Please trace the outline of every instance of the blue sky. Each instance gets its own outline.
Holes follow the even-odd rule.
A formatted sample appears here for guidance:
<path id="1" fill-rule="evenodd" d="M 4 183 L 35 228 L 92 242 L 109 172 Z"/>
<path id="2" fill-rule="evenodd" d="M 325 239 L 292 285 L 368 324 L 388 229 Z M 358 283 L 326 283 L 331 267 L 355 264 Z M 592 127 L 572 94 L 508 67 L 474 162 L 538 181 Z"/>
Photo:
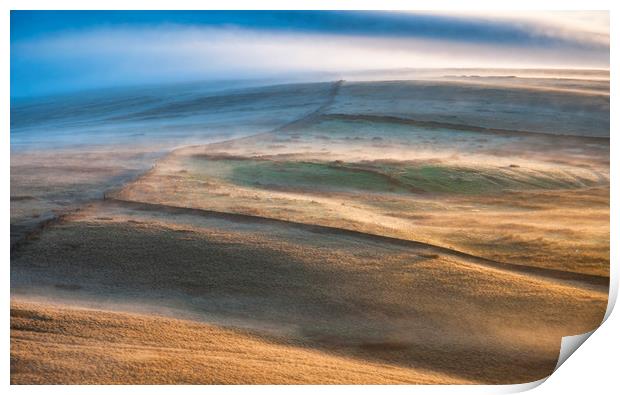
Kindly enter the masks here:
<path id="1" fill-rule="evenodd" d="M 11 97 L 31 96 L 76 90 L 149 83 L 218 79 L 260 78 L 309 73 L 401 68 L 452 67 L 556 67 L 609 68 L 609 19 L 605 12 L 550 12 L 493 14 L 475 13 L 350 12 L 328 11 L 11 11 Z"/>

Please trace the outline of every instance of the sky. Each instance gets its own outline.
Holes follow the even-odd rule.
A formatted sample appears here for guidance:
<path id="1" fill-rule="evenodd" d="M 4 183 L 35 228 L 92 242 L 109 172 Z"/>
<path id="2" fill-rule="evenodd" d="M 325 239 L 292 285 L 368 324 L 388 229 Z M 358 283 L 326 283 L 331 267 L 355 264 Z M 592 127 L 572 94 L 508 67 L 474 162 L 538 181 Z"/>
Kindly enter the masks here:
<path id="1" fill-rule="evenodd" d="M 11 97 L 39 96 L 81 90 L 147 84 L 213 80 L 271 78 L 331 73 L 414 68 L 609 68 L 609 14 L 601 11 L 531 12 L 372 12 L 334 11 L 11 11 Z"/>

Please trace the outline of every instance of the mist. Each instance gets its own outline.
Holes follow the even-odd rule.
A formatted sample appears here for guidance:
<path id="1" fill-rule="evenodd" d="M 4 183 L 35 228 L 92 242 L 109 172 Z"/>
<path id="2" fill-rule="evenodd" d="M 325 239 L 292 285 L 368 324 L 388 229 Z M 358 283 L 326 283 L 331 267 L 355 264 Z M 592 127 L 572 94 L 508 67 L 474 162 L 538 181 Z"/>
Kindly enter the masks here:
<path id="1" fill-rule="evenodd" d="M 105 87 L 204 80 L 261 79 L 285 80 L 324 73 L 337 74 L 380 69 L 384 70 L 408 68 L 584 68 L 607 69 L 609 65 L 609 36 L 603 23 L 598 30 L 582 22 L 559 24 L 562 19 L 492 16 L 468 16 L 418 15 L 414 18 L 392 13 L 383 13 L 377 17 L 384 24 L 372 23 L 366 30 L 360 25 L 359 14 L 343 16 L 341 29 L 332 24 L 335 16 L 330 13 L 314 12 L 308 22 L 298 15 L 288 25 L 259 18 L 255 22 L 206 24 L 162 21 L 154 23 L 82 24 L 76 27 L 73 19 L 68 20 L 66 26 L 30 36 L 19 35 L 21 22 L 18 18 L 12 27 L 15 31 L 11 46 L 11 97 L 28 96 Z M 389 27 L 391 22 L 403 27 L 400 33 Z M 318 16 L 328 20 L 318 24 L 312 21 Z"/>

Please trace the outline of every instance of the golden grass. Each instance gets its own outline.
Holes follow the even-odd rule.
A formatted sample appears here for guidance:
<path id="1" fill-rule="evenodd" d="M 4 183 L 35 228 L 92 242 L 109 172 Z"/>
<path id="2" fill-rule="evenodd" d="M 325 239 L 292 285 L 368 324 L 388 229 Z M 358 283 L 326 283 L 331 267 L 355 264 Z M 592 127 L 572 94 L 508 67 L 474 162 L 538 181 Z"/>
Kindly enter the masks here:
<path id="1" fill-rule="evenodd" d="M 485 383 L 516 383 L 536 380 L 550 374 L 555 365 L 562 336 L 578 334 L 594 329 L 601 321 L 607 302 L 607 287 L 489 268 L 430 248 L 401 246 L 349 235 L 306 230 L 287 224 L 253 222 L 180 212 L 150 211 L 107 202 L 90 207 L 43 232 L 38 240 L 24 246 L 12 260 L 12 295 L 16 298 L 37 296 L 62 303 L 120 311 L 166 314 L 243 328 L 275 342 L 301 345 L 319 352 L 410 369 L 434 372 L 445 377 Z M 46 374 L 33 363 L 32 377 Z"/>
<path id="2" fill-rule="evenodd" d="M 207 145 L 182 147 L 169 153 L 139 179 L 111 192 L 148 167 L 172 143 L 165 138 L 120 148 L 107 146 L 11 152 L 11 382 L 15 384 L 254 384 L 521 383 L 549 376 L 555 367 L 562 337 L 590 331 L 599 326 L 607 305 L 609 264 L 609 147 L 605 84 L 592 84 L 594 91 L 575 96 L 575 84 L 564 80 L 535 93 L 549 95 L 567 105 L 551 113 L 532 106 L 532 89 L 512 91 L 513 99 L 533 111 L 513 111 L 516 107 L 477 96 L 453 102 L 463 89 L 440 90 L 415 83 L 417 89 L 439 99 L 451 112 L 439 114 L 423 102 L 413 105 L 409 83 L 345 84 L 335 101 L 341 82 L 332 86 L 329 96 L 316 110 L 271 132 Z M 578 132 L 602 138 L 523 133 L 494 127 L 564 133 Z M 487 107 L 489 111 L 471 111 L 468 101 Z M 284 118 L 295 118 L 288 110 L 278 107 Z M 413 119 L 381 115 L 382 108 L 402 117 Z M 42 221 L 67 212 L 59 221 Z M 379 235 L 419 241 L 389 240 Z M 248 133 L 242 122 L 233 127 Z M 587 110 L 573 114 L 571 107 Z"/>
<path id="3" fill-rule="evenodd" d="M 299 346 L 278 344 L 245 333 L 194 322 L 151 316 L 61 307 L 50 305 L 21 302 L 17 300 L 11 303 L 11 384 L 349 384 L 464 383 L 468 381 L 428 370 L 405 368 L 332 355 Z"/>
<path id="4" fill-rule="evenodd" d="M 604 180 L 597 186 L 572 189 L 522 190 L 470 195 L 386 194 L 357 191 L 335 193 L 323 191 L 319 184 L 314 191 L 273 189 L 268 186 L 253 187 L 234 184 L 216 175 L 204 176 L 191 167 L 187 159 L 202 148 L 181 150 L 162 161 L 151 171 L 135 182 L 125 186 L 116 196 L 122 199 L 253 215 L 335 227 L 426 242 L 500 261 L 605 276 L 609 276 L 609 183 Z M 331 158 L 326 152 L 324 158 Z"/>

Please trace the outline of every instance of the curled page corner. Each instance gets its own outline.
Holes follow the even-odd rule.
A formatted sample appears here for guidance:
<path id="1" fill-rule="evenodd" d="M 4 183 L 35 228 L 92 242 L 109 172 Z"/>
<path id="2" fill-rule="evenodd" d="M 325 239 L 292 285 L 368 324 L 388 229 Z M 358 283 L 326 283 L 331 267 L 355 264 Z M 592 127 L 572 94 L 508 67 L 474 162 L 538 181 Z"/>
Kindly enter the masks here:
<path id="1" fill-rule="evenodd" d="M 613 267 L 610 267 L 610 280 L 608 298 L 608 303 L 605 315 L 601 324 L 601 325 L 607 320 L 614 309 L 618 294 L 618 276 Z"/>
<path id="2" fill-rule="evenodd" d="M 566 336 L 562 338 L 559 356 L 554 372 L 585 342 L 598 328 L 586 333 L 570 336 Z"/>
<path id="3" fill-rule="evenodd" d="M 508 385 L 502 393 L 512 394 L 515 393 L 520 393 L 524 392 L 529 391 L 541 385 L 547 380 L 549 376 L 548 376 L 541 379 L 534 381 L 526 383 Z"/>
<path id="4" fill-rule="evenodd" d="M 597 328 L 589 332 L 572 336 L 566 336 L 562 338 L 559 356 L 554 372 L 589 338 L 608 318 L 613 310 L 616 302 L 618 288 L 616 281 L 611 281 L 608 296 L 608 303 L 605 315 L 602 321 Z"/>
<path id="5" fill-rule="evenodd" d="M 566 336 L 562 338 L 558 361 L 552 373 L 548 376 L 538 380 L 526 383 L 509 385 L 503 393 L 519 393 L 531 390 L 546 382 L 549 377 L 583 344 L 598 328 L 597 328 L 592 331 L 582 334 L 571 336 Z"/>

